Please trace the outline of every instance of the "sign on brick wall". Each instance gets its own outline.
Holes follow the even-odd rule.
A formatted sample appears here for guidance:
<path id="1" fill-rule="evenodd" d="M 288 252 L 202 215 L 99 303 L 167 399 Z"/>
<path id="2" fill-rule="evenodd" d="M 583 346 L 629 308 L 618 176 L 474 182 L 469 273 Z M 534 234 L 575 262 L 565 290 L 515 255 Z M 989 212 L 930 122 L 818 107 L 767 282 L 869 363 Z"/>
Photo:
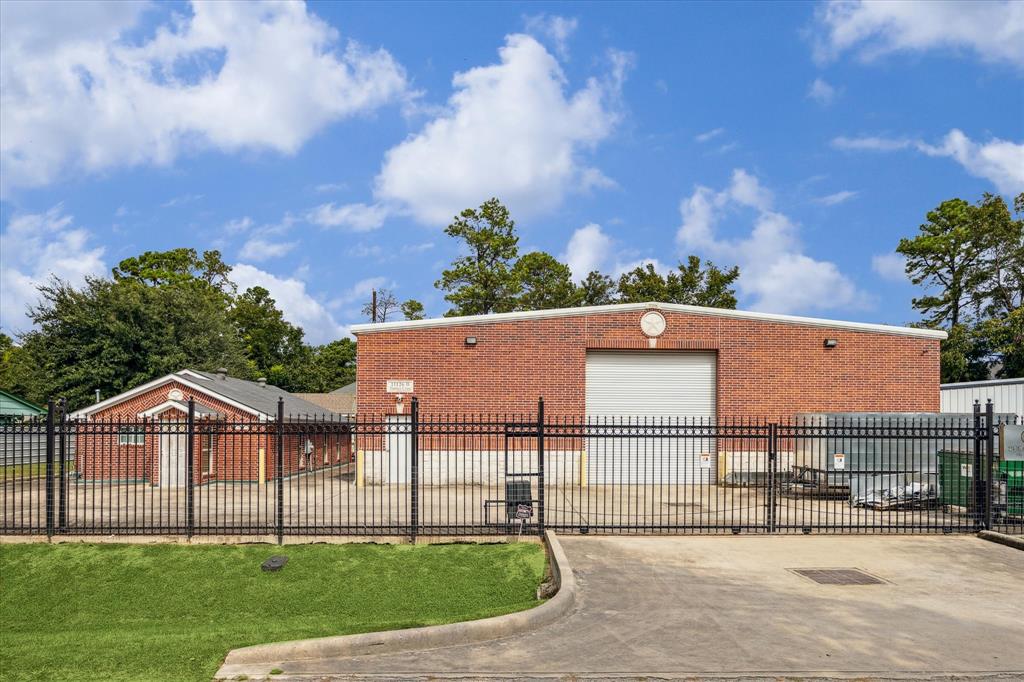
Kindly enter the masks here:
<path id="1" fill-rule="evenodd" d="M 400 380 L 390 379 L 386 381 L 386 391 L 389 393 L 412 393 L 414 389 L 414 380 Z"/>

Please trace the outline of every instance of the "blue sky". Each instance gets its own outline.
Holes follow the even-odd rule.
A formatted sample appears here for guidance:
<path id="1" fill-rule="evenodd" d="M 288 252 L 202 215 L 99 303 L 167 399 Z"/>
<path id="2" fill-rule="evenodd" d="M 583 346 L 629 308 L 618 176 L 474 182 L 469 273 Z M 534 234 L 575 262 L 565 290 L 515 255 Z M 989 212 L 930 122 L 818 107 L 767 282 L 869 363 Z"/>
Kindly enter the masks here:
<path id="1" fill-rule="evenodd" d="M 241 285 L 263 284 L 314 343 L 345 335 L 372 287 L 390 287 L 400 299 L 418 298 L 434 316 L 448 309 L 433 283 L 459 249 L 442 231 L 453 213 L 496 195 L 513 209 L 524 251 L 542 249 L 567 260 L 579 275 L 595 267 L 614 274 L 645 260 L 667 269 L 688 253 L 741 267 L 740 308 L 897 324 L 914 321 L 910 287 L 892 250 L 900 237 L 912 235 L 928 209 L 953 196 L 975 200 L 988 190 L 1009 196 L 1024 189 L 1024 3 L 740 3 L 636 4 L 528 3 L 56 4 L 4 2 L 0 9 L 0 327 L 9 334 L 25 329 L 34 286 L 52 274 L 77 282 L 141 251 L 186 246 L 221 249 Z"/>

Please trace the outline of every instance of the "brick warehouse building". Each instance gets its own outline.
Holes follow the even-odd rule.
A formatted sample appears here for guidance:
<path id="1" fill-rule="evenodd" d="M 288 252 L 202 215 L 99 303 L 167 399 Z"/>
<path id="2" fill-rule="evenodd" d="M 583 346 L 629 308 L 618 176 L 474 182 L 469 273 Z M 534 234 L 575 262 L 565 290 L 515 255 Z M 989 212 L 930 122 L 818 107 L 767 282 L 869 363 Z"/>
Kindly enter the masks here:
<path id="1" fill-rule="evenodd" d="M 76 435 L 76 471 L 86 481 L 144 482 L 165 487 L 186 486 L 188 400 L 195 400 L 195 420 L 193 450 L 193 483 L 270 481 L 275 477 L 277 445 L 274 424 L 279 399 L 283 399 L 286 419 L 338 422 L 347 419 L 267 383 L 246 381 L 218 373 L 183 370 L 131 389 L 70 415 L 73 420 L 86 420 L 92 424 Z M 350 462 L 352 441 L 344 427 L 327 429 L 319 438 L 314 428 L 305 427 L 303 435 L 293 434 L 282 437 L 283 469 L 285 476 Z"/>
<path id="2" fill-rule="evenodd" d="M 559 418 L 681 417 L 722 421 L 735 418 L 784 419 L 811 412 L 936 412 L 939 408 L 940 359 L 939 344 L 946 334 L 941 331 L 659 303 L 640 303 L 356 325 L 351 329 L 357 337 L 357 402 L 361 414 L 394 414 L 416 396 L 422 413 L 532 413 L 543 396 L 547 415 Z"/>
<path id="3" fill-rule="evenodd" d="M 939 343 L 946 335 L 940 331 L 668 304 L 620 304 L 616 305 L 357 325 L 351 329 L 357 337 L 357 402 L 361 412 L 393 412 L 397 398 L 386 390 L 388 380 L 412 380 L 414 389 L 404 400 L 417 396 L 423 410 L 462 412 L 530 412 L 541 395 L 552 415 L 606 414 L 610 415 L 655 414 L 776 418 L 821 411 L 939 411 Z M 668 391 L 660 405 L 654 391 Z M 650 326 L 645 331 L 640 324 L 645 315 Z"/>

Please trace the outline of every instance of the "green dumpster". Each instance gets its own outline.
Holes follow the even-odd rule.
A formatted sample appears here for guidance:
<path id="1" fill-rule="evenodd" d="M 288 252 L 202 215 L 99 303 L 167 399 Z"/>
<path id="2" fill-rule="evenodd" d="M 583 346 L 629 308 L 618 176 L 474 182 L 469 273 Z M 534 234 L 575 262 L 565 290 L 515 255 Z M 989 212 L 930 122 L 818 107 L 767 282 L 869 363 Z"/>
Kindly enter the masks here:
<path id="1" fill-rule="evenodd" d="M 1011 516 L 1024 516 L 1024 461 L 1000 461 L 998 468 L 999 474 L 997 479 L 1005 486 L 1005 505 L 1006 513 Z"/>
<path id="2" fill-rule="evenodd" d="M 938 455 L 939 469 L 939 497 L 942 505 L 968 508 L 972 506 L 973 492 L 973 475 L 974 455 L 965 453 L 939 451 Z"/>
<path id="3" fill-rule="evenodd" d="M 974 470 L 974 455 L 969 453 L 939 452 L 939 498 L 942 505 L 970 508 L 973 498 Z M 994 463 L 995 475 L 993 479 L 993 488 L 995 495 L 995 509 L 1010 516 L 1024 516 L 1024 462 L 1014 461 L 999 461 Z"/>

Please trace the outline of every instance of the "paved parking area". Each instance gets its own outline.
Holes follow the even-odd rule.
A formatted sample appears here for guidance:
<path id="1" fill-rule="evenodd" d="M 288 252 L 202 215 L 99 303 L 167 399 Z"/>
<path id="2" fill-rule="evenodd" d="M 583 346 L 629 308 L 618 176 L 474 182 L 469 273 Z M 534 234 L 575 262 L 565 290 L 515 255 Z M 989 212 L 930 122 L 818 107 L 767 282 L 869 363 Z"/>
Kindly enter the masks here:
<path id="1" fill-rule="evenodd" d="M 886 678 L 942 674 L 1018 680 L 1024 669 L 1024 552 L 968 536 L 776 537 L 562 537 L 562 542 L 581 584 L 578 603 L 571 615 L 536 632 L 493 642 L 401 654 L 288 662 L 250 671 L 255 678 L 275 667 L 284 671 L 272 679 L 431 678 L 573 678 L 830 677 Z M 883 582 L 866 585 L 822 585 L 792 571 L 799 568 L 858 568 Z"/>
<path id="2" fill-rule="evenodd" d="M 546 485 L 546 522 L 552 528 L 616 528 L 642 531 L 726 532 L 739 527 L 746 532 L 766 532 L 769 519 L 769 495 L 763 487 L 733 487 L 721 485 L 616 485 L 564 486 Z M 287 478 L 283 489 L 284 523 L 288 528 L 321 529 L 325 534 L 399 527 L 409 524 L 412 492 L 406 484 L 355 486 L 352 474 L 331 469 Z M 71 482 L 67 492 L 67 526 L 72 533 L 89 529 L 112 533 L 142 526 L 171 533 L 184 526 L 186 517 L 186 489 L 135 483 Z M 974 525 L 962 509 L 937 507 L 922 509 L 873 509 L 854 506 L 846 499 L 823 499 L 777 495 L 775 521 L 779 531 L 799 532 L 803 528 L 966 530 Z M 198 531 L 229 532 L 233 529 L 261 529 L 273 533 L 276 516 L 276 484 L 208 483 L 195 487 L 195 523 Z M 420 524 L 426 527 L 423 532 L 442 532 L 447 526 L 485 527 L 505 521 L 504 485 L 421 486 L 418 492 Z M 43 528 L 45 523 L 45 479 L 0 481 L 0 529 Z"/>

